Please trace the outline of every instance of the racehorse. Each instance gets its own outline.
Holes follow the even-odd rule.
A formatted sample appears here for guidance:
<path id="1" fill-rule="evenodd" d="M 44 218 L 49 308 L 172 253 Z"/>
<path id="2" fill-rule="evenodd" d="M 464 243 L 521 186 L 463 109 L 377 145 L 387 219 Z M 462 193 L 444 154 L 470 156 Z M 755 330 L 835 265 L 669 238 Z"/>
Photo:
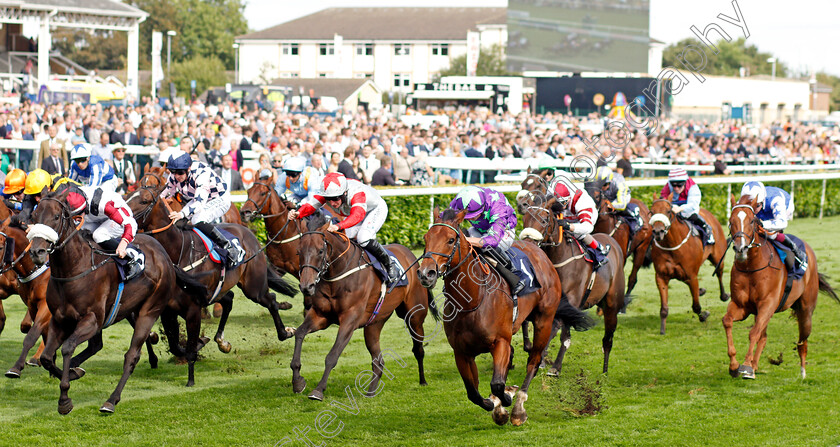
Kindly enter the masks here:
<path id="1" fill-rule="evenodd" d="M 639 207 L 639 215 L 642 221 L 642 226 L 630 241 L 630 227 L 614 210 L 608 200 L 604 198 L 601 188 L 602 182 L 587 182 L 584 186 L 598 207 L 599 215 L 592 232 L 607 234 L 615 239 L 624 254 L 625 262 L 632 254 L 633 258 L 633 266 L 628 277 L 626 295 L 630 295 L 637 282 L 637 275 L 640 268 L 650 266 L 651 262 L 650 254 L 652 229 L 649 223 L 651 213 L 647 205 L 636 198 L 629 201 Z"/>
<path id="2" fill-rule="evenodd" d="M 265 252 L 270 262 L 282 272 L 288 272 L 298 278 L 300 267 L 298 253 L 301 234 L 298 226 L 293 224 L 288 218 L 288 211 L 295 208 L 294 204 L 281 198 L 271 184 L 257 180 L 248 191 L 248 198 L 239 210 L 243 221 L 250 222 L 257 218 L 262 217 L 265 224 L 267 243 Z"/>
<path id="3" fill-rule="evenodd" d="M 542 248 L 553 264 L 560 278 L 564 297 L 576 308 L 587 309 L 597 305 L 604 313 L 605 332 L 602 341 L 604 355 L 603 374 L 607 373 L 614 332 L 617 326 L 617 316 L 625 301 L 624 286 L 624 260 L 620 250 L 611 250 L 608 256 L 610 263 L 593 273 L 590 263 L 584 259 L 584 250 L 575 239 L 565 234 L 551 208 L 557 199 L 552 198 L 543 206 L 529 206 L 523 214 L 523 228 L 520 239 L 532 242 Z M 561 335 L 561 345 L 555 362 L 547 372 L 548 376 L 557 376 L 561 372 L 563 358 L 570 344 L 570 328 L 563 325 Z M 616 240 L 605 234 L 593 234 L 594 238 L 603 245 L 616 246 Z M 552 335 L 552 339 L 558 328 L 556 323 Z"/>
<path id="4" fill-rule="evenodd" d="M 223 353 L 231 351 L 231 344 L 224 339 L 224 329 L 232 308 L 234 293 L 230 290 L 237 284 L 248 299 L 266 308 L 271 313 L 280 342 L 290 337 L 294 330 L 285 327 L 279 314 L 279 305 L 269 288 L 289 297 L 296 295 L 296 290 L 280 278 L 274 270 L 269 267 L 256 236 L 245 227 L 234 224 L 221 224 L 220 227 L 237 237 L 246 253 L 244 263 L 232 269 L 219 269 L 210 258 L 204 245 L 197 234 L 173 224 L 169 217 L 169 204 L 159 198 L 165 183 L 157 174 L 147 173 L 141 181 L 141 186 L 126 200 L 135 217 L 140 231 L 147 232 L 164 246 L 173 263 L 194 275 L 206 286 L 209 292 L 204 302 L 211 304 L 218 300 L 222 305 L 223 311 L 214 340 Z M 146 177 L 158 177 L 147 181 Z"/>
<path id="5" fill-rule="evenodd" d="M 302 323 L 295 332 L 295 348 L 291 363 L 293 391 L 299 394 L 306 388 L 306 380 L 300 375 L 302 342 L 308 333 L 324 329 L 333 324 L 340 325 L 335 342 L 325 360 L 325 369 L 321 380 L 309 396 L 310 399 L 322 401 L 329 376 L 356 329 L 364 328 L 365 343 L 372 359 L 372 375 L 367 395 L 375 395 L 385 366 L 379 343 L 382 328 L 393 312 L 406 323 L 412 337 L 413 353 L 418 364 L 420 386 L 426 384 L 423 362 L 424 322 L 432 293 L 423 288 L 414 274 L 416 257 L 405 247 L 394 243 L 384 246 L 394 254 L 405 271 L 402 275 L 409 281 L 406 286 L 392 288 L 391 293 L 386 293 L 387 286 L 374 271 L 362 248 L 342 233 L 327 232 L 329 221 L 320 211 L 304 222 L 293 222 L 294 225 L 306 225 L 306 229 L 300 228 L 300 289 L 309 303 Z M 437 319 L 436 310 L 432 309 L 433 316 Z"/>
<path id="6" fill-rule="evenodd" d="M 708 210 L 702 209 L 699 212 L 713 230 L 715 244 L 706 246 L 700 237 L 692 237 L 692 226 L 672 211 L 671 198 L 661 199 L 655 196 L 651 209 L 652 216 L 650 220 L 653 236 L 653 244 L 651 256 L 656 274 L 656 281 L 661 301 L 660 317 L 661 319 L 660 334 L 665 334 L 666 319 L 668 315 L 668 284 L 671 279 L 678 279 L 688 285 L 692 296 L 692 309 L 703 323 L 708 317 L 710 312 L 702 310 L 699 300 L 701 293 L 698 282 L 698 276 L 701 265 L 707 260 L 714 266 L 720 289 L 720 301 L 727 301 L 730 297 L 725 291 L 723 281 L 723 259 L 726 249 L 725 235 L 719 222 Z"/>
<path id="7" fill-rule="evenodd" d="M 767 341 L 767 326 L 774 313 L 790 309 L 798 320 L 799 338 L 796 347 L 800 358 L 801 378 L 806 378 L 805 366 L 812 315 L 816 306 L 818 294 L 821 290 L 840 304 L 838 297 L 824 274 L 818 273 L 817 260 L 813 249 L 806 243 L 804 248 L 809 261 L 803 277 L 796 280 L 791 279 L 790 290 L 786 293 L 787 270 L 772 244 L 766 237 L 760 220 L 755 217 L 757 205 L 754 199 L 744 195 L 737 203 L 731 197 L 732 211 L 729 223 L 735 257 L 730 279 L 732 298 L 722 319 L 727 339 L 730 374 L 734 377 L 740 376 L 754 380 L 762 351 Z M 755 314 L 755 322 L 749 333 L 749 348 L 743 364 L 738 364 L 732 333 L 733 322 L 745 320 L 751 314 Z"/>
<path id="8" fill-rule="evenodd" d="M 134 314 L 135 324 L 131 345 L 125 356 L 122 376 L 115 390 L 99 410 L 105 413 L 113 413 L 122 391 L 139 358 L 141 346 L 147 338 L 155 321 L 170 301 L 174 299 L 200 301 L 207 295 L 206 288 L 171 263 L 164 250 L 156 240 L 144 235 L 138 235 L 134 242 L 145 255 L 145 268 L 142 275 L 123 284 L 112 257 L 104 253 L 82 237 L 66 202 L 67 190 L 44 196 L 32 216 L 33 224 L 27 235 L 31 242 L 30 256 L 36 265 L 43 265 L 49 260 L 52 274 L 47 291 L 47 303 L 52 314 L 45 348 L 41 358 L 42 365 L 53 375 L 61 378 L 58 410 L 60 414 L 67 414 L 74 408 L 68 393 L 71 381 L 82 376 L 85 372 L 78 368 L 71 368 L 73 353 L 79 344 L 101 335 L 102 328 Z M 190 378 L 194 375 L 194 365 L 197 355 L 198 331 L 188 338 L 187 356 Z M 62 345 L 63 369 L 58 369 L 54 362 L 55 352 Z"/>
<path id="9" fill-rule="evenodd" d="M 444 280 L 444 328 L 450 345 L 453 349 L 457 367 L 464 382 L 469 400 L 487 411 L 493 411 L 493 420 L 500 425 L 506 424 L 509 418 L 513 425 L 521 425 L 528 418 L 524 407 L 529 386 L 536 373 L 551 335 L 553 319 L 558 318 L 567 326 L 584 329 L 593 324 L 586 315 L 563 299 L 560 279 L 548 257 L 536 245 L 517 241 L 514 246 L 522 250 L 531 261 L 541 288 L 518 298 L 518 313 L 514 308 L 507 284 L 495 270 L 491 270 L 476 253 L 460 227 L 467 212 L 447 209 L 441 215 L 436 207 L 434 211 L 435 221 L 425 235 L 425 250 L 418 273 L 422 286 L 432 289 L 439 278 Z M 513 387 L 505 387 L 511 355 L 511 338 L 527 318 L 535 326 L 533 347 L 529 354 L 524 382 L 518 391 Z M 485 400 L 478 390 L 479 380 L 475 357 L 489 351 L 493 357 L 494 371 L 490 386 L 492 394 Z M 510 416 L 505 408 L 513 403 L 514 393 L 517 402 Z"/>

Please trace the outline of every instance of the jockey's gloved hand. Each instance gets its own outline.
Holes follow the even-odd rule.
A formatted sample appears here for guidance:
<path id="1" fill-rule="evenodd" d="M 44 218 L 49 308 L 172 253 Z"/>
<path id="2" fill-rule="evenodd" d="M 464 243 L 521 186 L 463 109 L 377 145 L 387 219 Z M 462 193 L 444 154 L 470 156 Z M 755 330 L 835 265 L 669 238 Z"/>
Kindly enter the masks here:
<path id="1" fill-rule="evenodd" d="M 567 231 L 571 231 L 571 227 L 569 222 L 566 220 L 560 220 L 560 225 L 563 230 L 569 232 Z"/>

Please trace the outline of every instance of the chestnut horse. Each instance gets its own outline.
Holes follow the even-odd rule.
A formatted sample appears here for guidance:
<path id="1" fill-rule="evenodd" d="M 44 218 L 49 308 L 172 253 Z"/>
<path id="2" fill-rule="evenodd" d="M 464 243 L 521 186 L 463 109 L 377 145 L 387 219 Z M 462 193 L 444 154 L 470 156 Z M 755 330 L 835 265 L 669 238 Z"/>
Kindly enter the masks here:
<path id="1" fill-rule="evenodd" d="M 619 311 L 625 304 L 624 283 L 624 259 L 620 250 L 612 249 L 608 255 L 609 263 L 601 268 L 593 275 L 591 263 L 585 260 L 579 243 L 563 231 L 556 216 L 550 209 L 557 199 L 552 198 L 543 206 L 529 206 L 523 214 L 523 227 L 520 239 L 531 242 L 542 248 L 553 264 L 560 278 L 564 297 L 576 308 L 587 309 L 596 305 L 603 311 L 605 327 L 602 348 L 604 354 L 603 373 L 607 373 L 611 349 Z M 561 372 L 563 359 L 570 344 L 570 327 L 562 326 L 561 343 L 557 357 L 553 365 L 546 373 L 550 376 L 558 376 Z M 616 240 L 605 234 L 594 234 L 593 236 L 600 244 L 616 247 Z M 552 339 L 558 328 L 556 323 L 552 335 Z M 585 292 L 592 281 L 590 293 Z"/>
<path id="2" fill-rule="evenodd" d="M 236 236 L 246 252 L 246 262 L 232 269 L 226 269 L 222 278 L 222 271 L 209 257 L 203 243 L 193 231 L 183 229 L 173 224 L 169 218 L 168 203 L 159 198 L 164 182 L 157 174 L 147 173 L 141 181 L 141 185 L 130 197 L 127 202 L 135 217 L 140 231 L 146 231 L 164 246 L 173 263 L 195 275 L 209 291 L 204 303 L 218 300 L 222 305 L 223 311 L 214 340 L 221 351 L 227 353 L 232 349 L 230 343 L 224 339 L 224 329 L 232 307 L 234 295 L 231 289 L 238 285 L 248 299 L 266 308 L 272 316 L 279 340 L 283 341 L 291 337 L 293 330 L 284 326 L 278 311 L 280 306 L 270 288 L 286 296 L 295 296 L 296 290 L 280 278 L 274 270 L 269 267 L 256 236 L 245 227 L 234 224 L 221 224 L 220 227 Z M 153 182 L 159 186 L 150 186 Z"/>
<path id="3" fill-rule="evenodd" d="M 290 366 L 293 373 L 293 392 L 300 393 L 306 388 L 306 380 L 300 375 L 302 342 L 308 333 L 324 329 L 335 323 L 339 325 L 336 339 L 325 360 L 325 370 L 319 383 L 308 397 L 314 400 L 322 401 L 329 376 L 356 329 L 364 328 L 365 343 L 372 359 L 372 377 L 367 395 L 375 395 L 385 366 L 379 343 L 381 330 L 394 311 L 404 320 L 412 337 L 413 353 L 418 364 L 420 385 L 426 385 L 423 362 L 424 356 L 423 340 L 424 332 L 423 323 L 427 314 L 431 293 L 423 288 L 415 275 L 415 256 L 404 246 L 392 243 L 386 246 L 398 259 L 409 283 L 403 287 L 395 287 L 386 294 L 386 285 L 373 270 L 363 249 L 343 234 L 326 231 L 330 221 L 319 211 L 305 222 L 293 221 L 292 226 L 306 225 L 306 230 L 300 229 L 300 289 L 310 304 L 306 310 L 303 323 L 296 329 L 294 354 Z M 430 309 L 437 320 L 436 309 Z"/>
<path id="4" fill-rule="evenodd" d="M 514 309 L 514 302 L 510 296 L 510 288 L 497 272 L 489 268 L 477 254 L 460 228 L 466 212 L 446 209 L 441 216 L 437 207 L 434 211 L 435 221 L 424 237 L 425 249 L 418 272 L 422 286 L 432 289 L 439 278 L 444 280 L 444 328 L 470 401 L 487 411 L 493 411 L 493 421 L 502 426 L 510 419 L 513 425 L 521 425 L 527 418 L 524 404 L 528 397 L 528 388 L 537 371 L 551 336 L 553 321 L 557 317 L 565 325 L 584 330 L 593 324 L 586 315 L 563 299 L 560 279 L 548 257 L 535 245 L 518 241 L 513 245 L 522 250 L 531 261 L 541 288 L 518 298 L 518 314 Z M 513 387 L 506 387 L 511 351 L 511 337 L 522 325 L 525 320 L 531 321 L 535 327 L 533 347 L 529 354 L 524 382 L 518 391 Z M 479 393 L 479 379 L 475 356 L 488 352 L 492 354 L 494 369 L 490 387 L 492 394 L 487 400 Z M 505 408 L 513 403 L 514 393 L 517 402 L 510 416 Z"/>
<path id="5" fill-rule="evenodd" d="M 658 199 L 656 195 L 651 210 L 652 216 L 650 220 L 653 234 L 653 246 L 651 254 L 656 274 L 656 281 L 661 301 L 660 317 L 661 319 L 660 334 L 665 334 L 666 319 L 668 315 L 668 284 L 672 278 L 688 284 L 692 298 L 692 309 L 698 316 L 700 321 L 705 322 L 710 312 L 702 310 L 699 299 L 701 292 L 698 281 L 699 270 L 704 261 L 708 260 L 716 269 L 714 273 L 718 278 L 721 302 L 728 300 L 729 296 L 725 291 L 723 281 L 723 259 L 726 249 L 726 240 L 720 222 L 707 210 L 701 208 L 700 213 L 714 232 L 715 244 L 708 246 L 697 236 L 692 236 L 692 226 L 673 211 L 670 199 Z"/>
<path id="6" fill-rule="evenodd" d="M 267 244 L 265 251 L 269 261 L 283 273 L 287 272 L 298 278 L 300 267 L 298 253 L 300 242 L 300 233 L 298 225 L 294 225 L 288 218 L 288 211 L 295 208 L 294 204 L 285 200 L 278 195 L 271 183 L 257 180 L 248 191 L 248 200 L 240 207 L 240 213 L 244 222 L 251 222 L 255 219 L 262 217 L 265 224 Z"/>
<path id="7" fill-rule="evenodd" d="M 602 182 L 591 182 L 586 184 L 586 189 L 598 207 L 599 216 L 592 232 L 607 234 L 615 239 L 624 254 L 625 262 L 632 254 L 633 258 L 632 268 L 628 277 L 626 295 L 630 295 L 637 282 L 638 271 L 643 267 L 649 267 L 652 261 L 650 255 L 652 229 L 649 223 L 651 213 L 647 205 L 636 198 L 629 201 L 639 207 L 639 215 L 642 221 L 642 226 L 630 241 L 630 227 L 614 210 L 608 200 L 604 198 L 600 186 Z"/>
<path id="8" fill-rule="evenodd" d="M 27 236 L 31 241 L 31 256 L 36 265 L 43 265 L 49 260 L 52 274 L 47 291 L 47 303 L 52 314 L 45 348 L 41 358 L 42 365 L 53 375 L 61 378 L 58 410 L 60 414 L 67 414 L 74 408 L 68 393 L 71 381 L 82 376 L 85 371 L 71 367 L 73 353 L 78 345 L 95 337 L 107 326 L 133 314 L 136 319 L 131 345 L 125 356 L 122 376 L 115 390 L 99 410 L 105 413 L 113 413 L 122 391 L 139 358 L 141 345 L 145 342 L 154 323 L 169 301 L 174 299 L 199 301 L 205 299 L 207 292 L 204 286 L 173 265 L 159 243 L 148 236 L 138 235 L 134 242 L 145 255 L 145 268 L 142 275 L 124 284 L 120 304 L 115 300 L 122 286 L 117 268 L 111 257 L 96 249 L 92 242 L 84 240 L 79 233 L 80 224 L 76 226 L 66 200 L 67 191 L 44 196 L 32 215 L 33 224 Z M 197 353 L 198 333 L 188 339 L 187 359 L 192 378 Z M 55 352 L 62 345 L 63 369 L 58 369 L 54 362 Z"/>
<path id="9" fill-rule="evenodd" d="M 737 204 L 731 199 L 733 207 L 729 223 L 735 257 L 730 279 L 732 299 L 722 320 L 727 339 L 730 374 L 734 377 L 740 376 L 754 380 L 762 351 L 767 341 L 767 326 L 774 313 L 790 309 L 798 320 L 799 336 L 796 346 L 800 359 L 800 371 L 802 379 L 806 377 L 805 365 L 812 318 L 817 302 L 818 293 L 822 291 L 840 303 L 838 296 L 828 282 L 826 276 L 818 271 L 816 255 L 806 242 L 805 249 L 808 259 L 808 265 L 803 278 L 792 281 L 789 295 L 784 299 L 784 293 L 787 277 L 787 270 L 772 244 L 766 238 L 760 220 L 755 217 L 757 205 L 754 198 L 743 196 Z M 755 314 L 755 321 L 749 333 L 749 348 L 743 364 L 738 364 L 732 333 L 733 322 L 745 320 L 751 314 Z"/>

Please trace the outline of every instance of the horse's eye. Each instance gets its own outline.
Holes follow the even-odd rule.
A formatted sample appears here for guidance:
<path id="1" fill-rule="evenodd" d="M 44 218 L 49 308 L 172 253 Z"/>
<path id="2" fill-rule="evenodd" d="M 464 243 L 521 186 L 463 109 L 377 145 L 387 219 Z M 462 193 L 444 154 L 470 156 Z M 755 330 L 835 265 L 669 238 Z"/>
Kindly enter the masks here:
<path id="1" fill-rule="evenodd" d="M 454 244 L 455 240 L 454 238 L 450 238 L 448 242 L 449 245 Z"/>
<path id="2" fill-rule="evenodd" d="M 319 255 L 323 255 L 324 251 L 324 249 L 319 249 L 319 252 L 318 250 Z"/>

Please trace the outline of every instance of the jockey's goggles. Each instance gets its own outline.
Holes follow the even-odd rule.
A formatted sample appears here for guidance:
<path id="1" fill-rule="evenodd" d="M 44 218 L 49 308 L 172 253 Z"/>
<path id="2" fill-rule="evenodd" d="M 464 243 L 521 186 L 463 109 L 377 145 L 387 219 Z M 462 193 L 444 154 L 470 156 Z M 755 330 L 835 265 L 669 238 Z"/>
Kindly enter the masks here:
<path id="1" fill-rule="evenodd" d="M 687 182 L 683 180 L 681 181 L 676 181 L 670 182 L 671 186 L 676 187 L 684 187 L 686 183 Z"/>
<path id="2" fill-rule="evenodd" d="M 287 176 L 288 177 L 295 177 L 301 174 L 301 171 L 296 171 L 284 170 L 284 172 Z"/>
<path id="3" fill-rule="evenodd" d="M 175 169 L 177 170 L 170 170 L 170 172 L 174 175 L 186 175 L 188 171 L 186 170 L 179 170 Z"/>

